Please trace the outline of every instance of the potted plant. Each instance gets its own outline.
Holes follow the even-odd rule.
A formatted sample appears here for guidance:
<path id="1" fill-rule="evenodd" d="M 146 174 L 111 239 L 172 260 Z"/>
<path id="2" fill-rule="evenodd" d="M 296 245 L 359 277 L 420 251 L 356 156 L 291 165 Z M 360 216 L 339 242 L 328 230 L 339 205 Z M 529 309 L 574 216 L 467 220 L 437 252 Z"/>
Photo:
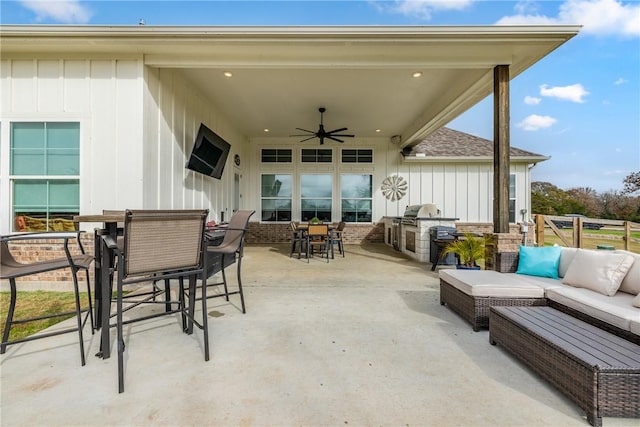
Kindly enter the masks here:
<path id="1" fill-rule="evenodd" d="M 313 217 L 310 221 L 310 223 L 315 224 L 320 224 L 321 222 L 319 218 L 317 217 Z"/>
<path id="2" fill-rule="evenodd" d="M 481 237 L 471 233 L 464 233 L 464 237 L 460 239 L 451 242 L 442 252 L 441 256 L 444 257 L 451 253 L 455 254 L 459 261 L 457 268 L 460 269 L 474 269 L 479 270 L 480 266 L 477 265 L 477 261 L 485 258 L 485 249 L 487 242 L 486 237 L 482 236 Z"/>

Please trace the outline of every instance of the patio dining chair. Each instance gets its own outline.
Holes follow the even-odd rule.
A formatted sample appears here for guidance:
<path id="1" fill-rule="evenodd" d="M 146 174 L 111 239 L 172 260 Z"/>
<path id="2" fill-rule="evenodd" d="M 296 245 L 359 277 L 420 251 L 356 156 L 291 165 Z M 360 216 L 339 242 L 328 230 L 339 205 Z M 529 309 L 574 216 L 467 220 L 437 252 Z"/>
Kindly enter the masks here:
<path id="1" fill-rule="evenodd" d="M 341 221 L 336 228 L 336 229 L 331 232 L 331 237 L 332 253 L 333 251 L 333 245 L 337 245 L 339 253 L 344 257 L 345 256 L 344 249 L 343 235 L 346 224 L 344 221 Z"/>
<path id="2" fill-rule="evenodd" d="M 10 300 L 0 348 L 0 354 L 4 354 L 7 346 L 15 344 L 73 332 L 78 332 L 81 360 L 81 364 L 85 366 L 85 359 L 83 329 L 88 319 L 90 319 L 92 334 L 94 330 L 94 323 L 89 273 L 90 266 L 93 261 L 93 256 L 85 253 L 80 238 L 81 232 L 56 232 L 52 233 L 38 233 L 22 234 L 0 237 L 0 279 L 8 279 L 10 287 Z M 75 310 L 70 312 L 62 312 L 28 318 L 14 319 L 17 296 L 17 284 L 16 279 L 61 269 L 70 269 L 74 288 Z M 65 257 L 54 257 L 50 254 L 46 260 L 29 263 L 23 263 L 16 260 L 9 247 L 9 243 L 32 241 L 37 239 L 62 244 L 65 253 Z M 67 317 L 74 314 L 76 318 L 76 326 L 32 335 L 21 339 L 9 340 L 10 333 L 12 326 L 45 319 Z M 88 303 L 88 308 L 84 310 L 81 306 L 77 272 L 84 269 L 86 276 Z M 76 240 L 79 248 L 72 255 L 69 245 L 69 240 Z M 55 247 L 48 243 L 47 247 Z"/>
<path id="3" fill-rule="evenodd" d="M 291 242 L 290 252 L 289 256 L 291 257 L 296 250 L 296 246 L 298 249 L 298 258 L 300 258 L 301 248 L 303 240 L 303 234 L 299 228 L 297 223 L 292 220 L 290 224 Z"/>
<path id="4" fill-rule="evenodd" d="M 248 223 L 250 218 L 255 212 L 254 210 L 238 210 L 232 216 L 228 225 L 224 227 L 220 227 L 224 232 L 224 236 L 222 241 L 219 245 L 207 247 L 207 263 L 217 262 L 218 256 L 220 261 L 222 281 L 214 283 L 206 283 L 207 274 L 205 274 L 204 284 L 208 287 L 216 287 L 223 286 L 225 293 L 209 294 L 207 298 L 225 297 L 229 302 L 229 296 L 239 294 L 241 303 L 242 312 L 246 314 L 246 309 L 242 285 L 241 273 L 242 265 L 243 252 Z M 237 264 L 237 278 L 238 290 L 230 292 L 225 271 L 225 266 L 230 263 L 225 257 L 234 257 Z"/>
<path id="5" fill-rule="evenodd" d="M 333 246 L 330 240 L 329 224 L 309 224 L 306 236 L 306 250 L 307 260 L 309 263 L 310 257 L 315 251 L 316 247 L 321 257 L 324 253 L 329 263 L 329 251 L 330 249 L 333 258 Z"/>
<path id="6" fill-rule="evenodd" d="M 127 210 L 124 219 L 124 252 L 118 245 L 112 236 L 104 236 L 108 248 L 114 252 L 117 260 L 116 320 L 118 359 L 118 384 L 120 393 L 124 392 L 124 357 L 125 347 L 123 325 L 176 313 L 181 314 L 183 331 L 190 334 L 194 325 L 203 330 L 205 362 L 209 360 L 208 330 L 206 302 L 206 288 L 203 288 L 202 309 L 202 319 L 199 323 L 195 318 L 195 293 L 197 280 L 203 276 L 204 254 L 204 229 L 208 210 Z M 176 300 L 158 301 L 145 295 L 139 300 L 135 298 L 135 289 L 127 297 L 125 306 L 124 290 L 126 286 L 152 282 L 158 280 L 164 280 L 167 284 L 172 279 L 180 279 L 189 277 L 189 300 L 187 305 L 184 299 L 185 292 L 183 280 L 178 281 L 179 287 Z M 177 308 L 169 310 L 142 312 L 130 312 L 128 320 L 124 320 L 124 312 L 143 304 L 175 304 Z"/>

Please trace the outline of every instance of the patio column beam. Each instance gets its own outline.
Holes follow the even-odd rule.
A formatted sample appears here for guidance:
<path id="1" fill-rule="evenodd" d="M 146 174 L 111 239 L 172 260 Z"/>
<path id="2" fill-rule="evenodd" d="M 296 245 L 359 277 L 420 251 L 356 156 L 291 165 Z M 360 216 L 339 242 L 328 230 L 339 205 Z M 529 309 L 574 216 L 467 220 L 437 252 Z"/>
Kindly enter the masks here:
<path id="1" fill-rule="evenodd" d="M 509 233 L 509 206 L 510 164 L 510 130 L 509 123 L 510 119 L 509 106 L 509 65 L 499 65 L 494 68 L 494 175 L 493 228 L 494 233 Z"/>

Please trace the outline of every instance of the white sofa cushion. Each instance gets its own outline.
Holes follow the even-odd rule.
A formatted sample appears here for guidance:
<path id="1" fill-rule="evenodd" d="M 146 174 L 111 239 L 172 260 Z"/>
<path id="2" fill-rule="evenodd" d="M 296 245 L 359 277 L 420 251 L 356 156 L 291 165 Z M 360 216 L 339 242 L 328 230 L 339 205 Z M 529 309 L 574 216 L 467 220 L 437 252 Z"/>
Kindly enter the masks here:
<path id="1" fill-rule="evenodd" d="M 558 270 L 558 276 L 562 278 L 565 276 L 570 264 L 575 256 L 578 250 L 578 248 L 567 247 L 563 247 L 562 250 Z"/>
<path id="2" fill-rule="evenodd" d="M 633 300 L 632 304 L 636 307 L 640 308 L 640 294 L 638 294 Z"/>
<path id="3" fill-rule="evenodd" d="M 477 297 L 529 298 L 544 298 L 544 289 L 541 287 L 524 280 L 517 279 L 524 276 L 513 274 L 504 274 L 491 270 L 467 270 L 445 269 L 439 271 L 439 277 L 465 294 Z"/>
<path id="4" fill-rule="evenodd" d="M 640 335 L 640 321 L 637 321 L 634 320 L 630 321 L 630 331 L 635 334 L 638 335 Z"/>
<path id="5" fill-rule="evenodd" d="M 561 287 L 567 285 L 563 285 L 560 279 L 556 279 L 544 277 L 533 276 L 516 274 L 514 273 L 502 273 L 505 275 L 509 275 L 513 276 L 513 281 L 519 281 L 528 283 L 534 285 L 538 286 L 544 289 L 547 289 L 551 287 Z"/>
<path id="6" fill-rule="evenodd" d="M 575 255 L 562 281 L 562 283 L 577 287 L 589 289 L 605 295 L 612 296 L 617 292 L 623 279 L 634 262 L 634 258 L 630 255 L 604 251 L 587 250 L 579 249 Z"/>
<path id="7" fill-rule="evenodd" d="M 551 300 L 618 327 L 624 330 L 630 330 L 630 321 L 640 321 L 640 310 L 632 306 L 632 301 L 635 297 L 626 293 L 619 292 L 612 296 L 607 296 L 587 289 L 566 286 L 546 289 L 546 297 Z"/>
<path id="8" fill-rule="evenodd" d="M 622 281 L 619 290 L 625 292 L 635 295 L 640 294 L 640 254 L 630 252 L 622 250 L 616 250 L 615 253 L 621 253 L 630 255 L 635 259 L 633 264 Z"/>

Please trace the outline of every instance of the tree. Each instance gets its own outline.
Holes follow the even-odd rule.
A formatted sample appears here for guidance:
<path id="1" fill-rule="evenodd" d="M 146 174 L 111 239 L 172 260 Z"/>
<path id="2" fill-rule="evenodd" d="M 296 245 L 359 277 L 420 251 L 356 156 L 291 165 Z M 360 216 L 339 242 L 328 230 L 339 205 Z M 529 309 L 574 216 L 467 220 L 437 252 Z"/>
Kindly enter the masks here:
<path id="1" fill-rule="evenodd" d="M 571 213 L 583 214 L 589 217 L 598 217 L 602 210 L 602 204 L 598 193 L 593 189 L 589 187 L 572 188 L 566 192 L 567 200 L 567 209 L 569 209 Z"/>
<path id="2" fill-rule="evenodd" d="M 532 189 L 531 205 L 532 213 L 536 214 L 553 215 L 561 215 L 568 213 L 564 204 L 565 196 L 565 192 L 553 184 L 546 182 L 533 182 L 531 187 Z"/>
<path id="3" fill-rule="evenodd" d="M 631 194 L 640 191 L 640 171 L 638 172 L 634 172 L 630 173 L 627 177 L 625 177 L 623 181 L 624 185 L 623 194 Z"/>

